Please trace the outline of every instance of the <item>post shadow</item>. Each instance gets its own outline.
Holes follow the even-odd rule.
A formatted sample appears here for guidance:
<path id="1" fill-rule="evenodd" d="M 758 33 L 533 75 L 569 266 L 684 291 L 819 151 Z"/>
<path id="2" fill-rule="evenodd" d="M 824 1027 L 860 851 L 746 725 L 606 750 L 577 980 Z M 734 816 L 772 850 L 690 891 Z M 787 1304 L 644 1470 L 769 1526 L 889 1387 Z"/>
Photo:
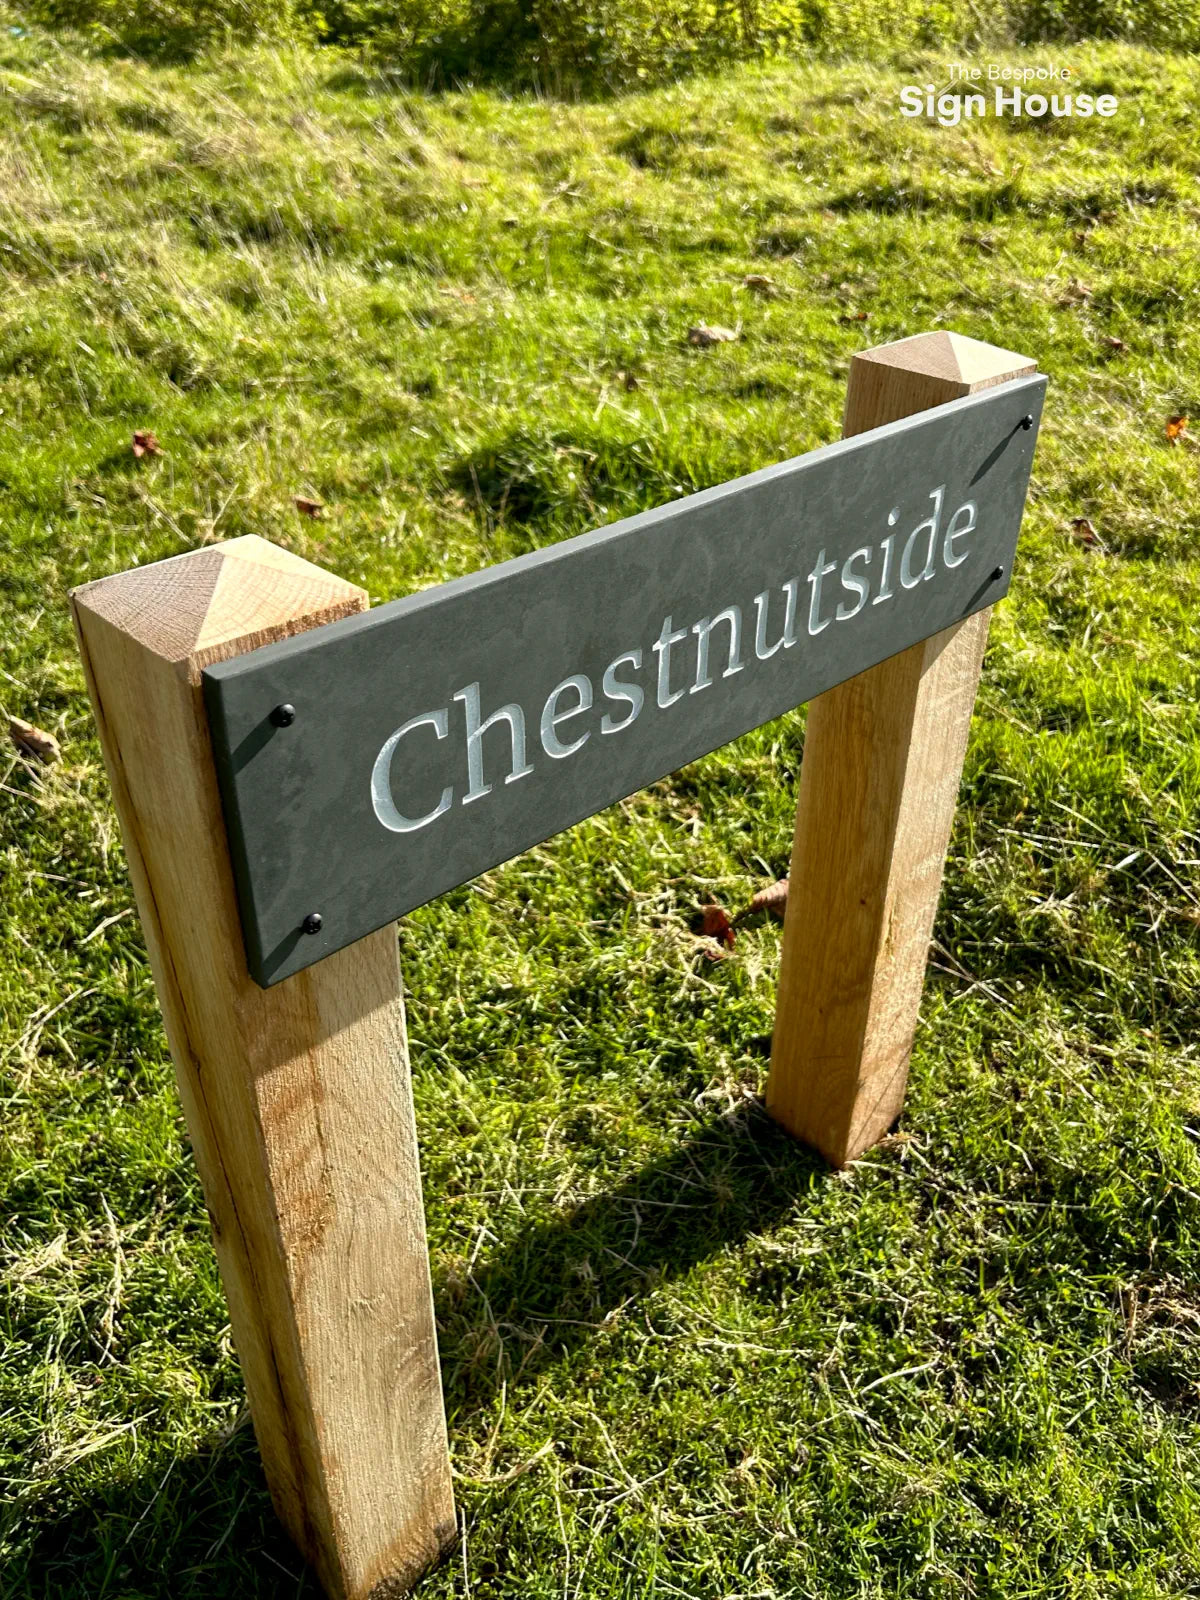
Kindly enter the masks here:
<path id="1" fill-rule="evenodd" d="M 774 1224 L 802 1204 L 815 1176 L 829 1171 L 823 1159 L 782 1132 L 755 1098 L 726 1113 L 701 1119 L 672 1150 L 644 1165 L 621 1184 L 579 1204 L 566 1215 L 532 1223 L 476 1263 L 465 1283 L 452 1281 L 444 1271 L 435 1275 L 447 1412 L 451 1428 L 487 1405 L 503 1383 L 526 1382 L 550 1363 L 565 1358 L 600 1331 L 607 1317 L 659 1284 Z M 495 1339 L 480 1342 L 480 1332 L 491 1328 L 504 1348 L 498 1361 Z"/>
<path id="2" fill-rule="evenodd" d="M 814 1179 L 829 1170 L 822 1159 L 786 1135 L 753 1099 L 728 1112 L 701 1117 L 674 1147 L 642 1166 L 623 1182 L 577 1205 L 568 1214 L 529 1224 L 478 1262 L 465 1285 L 455 1286 L 443 1271 L 435 1281 L 448 1416 L 452 1429 L 491 1403 L 502 1383 L 525 1383 L 596 1336 L 608 1315 L 652 1289 L 801 1208 Z M 302 1564 L 273 1513 L 252 1431 L 247 1423 L 226 1439 L 184 1451 L 120 1482 L 64 1494 L 0 1583 L 0 1596 L 58 1600 L 64 1595 L 128 1594 L 174 1600 L 315 1600 L 320 1591 L 315 1575 Z M 505 1348 L 504 1360 L 479 1360 L 479 1332 L 494 1327 Z"/>
<path id="3" fill-rule="evenodd" d="M 114 1480 L 98 1482 L 88 1473 L 58 1488 L 44 1512 L 13 1507 L 0 1523 L 14 1533 L 17 1515 L 38 1525 L 19 1549 L 14 1541 L 0 1571 L 0 1600 L 222 1600 L 322 1600 L 314 1570 L 306 1567 L 273 1510 L 249 1417 L 234 1432 L 158 1455 L 151 1465 Z"/>

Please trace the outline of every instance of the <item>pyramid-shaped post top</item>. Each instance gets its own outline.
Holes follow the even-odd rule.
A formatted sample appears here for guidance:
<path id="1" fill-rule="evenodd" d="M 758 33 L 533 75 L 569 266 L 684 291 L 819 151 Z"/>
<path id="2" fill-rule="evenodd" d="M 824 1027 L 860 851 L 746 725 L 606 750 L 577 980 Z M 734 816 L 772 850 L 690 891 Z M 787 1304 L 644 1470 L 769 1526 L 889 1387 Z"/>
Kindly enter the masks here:
<path id="1" fill-rule="evenodd" d="M 858 353 L 854 357 L 855 363 L 869 363 L 895 368 L 958 387 L 962 394 L 1035 372 L 1037 365 L 1035 360 L 952 331 L 940 330 L 912 336 Z"/>
<path id="2" fill-rule="evenodd" d="M 100 579 L 72 591 L 77 612 L 104 623 L 160 658 L 179 665 L 195 681 L 206 665 L 365 609 L 369 602 L 364 590 L 256 535 L 248 535 Z"/>

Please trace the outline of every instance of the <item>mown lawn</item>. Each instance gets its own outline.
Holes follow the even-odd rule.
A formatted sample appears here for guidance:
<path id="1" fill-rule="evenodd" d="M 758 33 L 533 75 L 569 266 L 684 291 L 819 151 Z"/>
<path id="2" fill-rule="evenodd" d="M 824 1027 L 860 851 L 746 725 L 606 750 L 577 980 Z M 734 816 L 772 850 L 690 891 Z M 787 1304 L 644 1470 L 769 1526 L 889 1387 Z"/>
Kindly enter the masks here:
<path id="1" fill-rule="evenodd" d="M 779 934 L 759 927 L 714 963 L 689 929 L 701 901 L 735 905 L 786 869 L 805 719 L 792 714 L 405 920 L 401 936 L 444 1372 L 462 1517 L 462 1551 L 422 1587 L 432 1597 L 1138 1597 L 1200 1595 L 1200 889 L 1199 456 L 1165 419 L 1200 411 L 1198 64 L 1127 47 L 1072 48 L 1088 87 L 1122 98 L 1113 122 L 926 128 L 895 113 L 898 85 L 942 78 L 944 63 L 753 68 L 605 103 L 564 106 L 479 92 L 414 94 L 333 55 L 258 51 L 169 70 L 0 32 L 0 583 L 0 701 L 62 740 L 54 766 L 3 757 L 0 1469 L 0 1596 L 316 1596 L 271 1516 L 66 611 L 69 585 L 222 538 L 260 532 L 390 598 L 831 440 L 855 348 L 943 326 L 1034 355 L 1052 380 L 1018 574 L 995 620 L 901 1134 L 839 1176 L 774 1131 L 760 1113 Z M 685 331 L 701 319 L 740 330 L 736 342 L 694 350 Z M 153 429 L 164 453 L 134 460 L 133 430 Z M 298 515 L 294 495 L 324 502 L 322 519 Z"/>

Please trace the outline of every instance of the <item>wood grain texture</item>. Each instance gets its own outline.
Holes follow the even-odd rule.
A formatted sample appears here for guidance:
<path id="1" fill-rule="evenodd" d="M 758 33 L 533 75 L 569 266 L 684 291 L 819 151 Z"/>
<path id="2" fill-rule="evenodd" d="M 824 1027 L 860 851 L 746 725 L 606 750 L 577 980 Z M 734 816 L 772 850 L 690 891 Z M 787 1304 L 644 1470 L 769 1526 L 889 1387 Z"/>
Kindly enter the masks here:
<path id="1" fill-rule="evenodd" d="M 804 748 L 767 1099 L 768 1111 L 789 1131 L 841 1167 L 881 1138 L 902 1107 L 927 958 L 990 616 L 985 610 L 811 701 Z M 843 431 L 848 436 L 1036 371 L 1035 361 L 952 333 L 937 331 L 864 352 L 852 362 Z"/>
<path id="2" fill-rule="evenodd" d="M 253 536 L 85 585 L 71 596 L 82 656 L 214 1238 L 266 1476 L 279 1515 L 336 1600 L 379 1600 L 404 1593 L 455 1536 L 455 1521 L 435 1335 L 395 928 L 387 927 L 266 992 L 248 977 L 200 684 L 200 671 L 210 663 L 365 608 L 364 592 Z"/>

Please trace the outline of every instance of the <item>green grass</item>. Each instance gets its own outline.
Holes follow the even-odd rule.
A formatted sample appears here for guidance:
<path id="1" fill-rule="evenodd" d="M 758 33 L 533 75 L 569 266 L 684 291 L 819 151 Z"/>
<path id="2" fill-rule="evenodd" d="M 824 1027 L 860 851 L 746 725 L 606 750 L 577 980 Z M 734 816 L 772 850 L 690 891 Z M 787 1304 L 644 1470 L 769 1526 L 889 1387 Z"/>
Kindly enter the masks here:
<path id="1" fill-rule="evenodd" d="M 932 58 L 896 67 L 754 67 L 596 106 L 398 91 L 341 57 L 266 50 L 159 69 L 0 32 L 0 561 L 3 707 L 58 733 L 63 760 L 37 769 L 8 754 L 0 771 L 1 1074 L 0 1596 L 315 1596 L 267 1500 L 67 614 L 69 585 L 240 533 L 261 533 L 391 598 L 833 439 L 854 349 L 938 326 L 1033 354 L 1052 382 L 1014 590 L 994 621 L 901 1136 L 838 1176 L 773 1130 L 758 1110 L 779 946 L 773 926 L 744 934 L 731 961 L 708 962 L 688 928 L 700 901 L 736 903 L 786 868 L 804 719 L 792 714 L 406 919 L 401 933 L 443 1364 L 464 1546 L 420 1591 L 431 1597 L 1171 1597 L 1200 1594 L 1200 958 L 1198 455 L 1164 439 L 1166 416 L 1200 412 L 1200 188 L 1195 155 L 1196 62 L 1122 46 L 1079 46 L 1072 62 L 1123 100 L 1113 123 L 927 129 L 894 114 L 897 85 L 941 72 Z M 737 343 L 691 350 L 685 330 L 699 319 L 741 326 Z M 133 429 L 153 428 L 166 454 L 134 462 Z M 324 520 L 299 518 L 295 493 L 326 501 Z M 1103 548 L 1070 537 L 1075 516 L 1091 518 Z M 748 272 L 775 280 L 770 300 L 741 287 Z"/>

